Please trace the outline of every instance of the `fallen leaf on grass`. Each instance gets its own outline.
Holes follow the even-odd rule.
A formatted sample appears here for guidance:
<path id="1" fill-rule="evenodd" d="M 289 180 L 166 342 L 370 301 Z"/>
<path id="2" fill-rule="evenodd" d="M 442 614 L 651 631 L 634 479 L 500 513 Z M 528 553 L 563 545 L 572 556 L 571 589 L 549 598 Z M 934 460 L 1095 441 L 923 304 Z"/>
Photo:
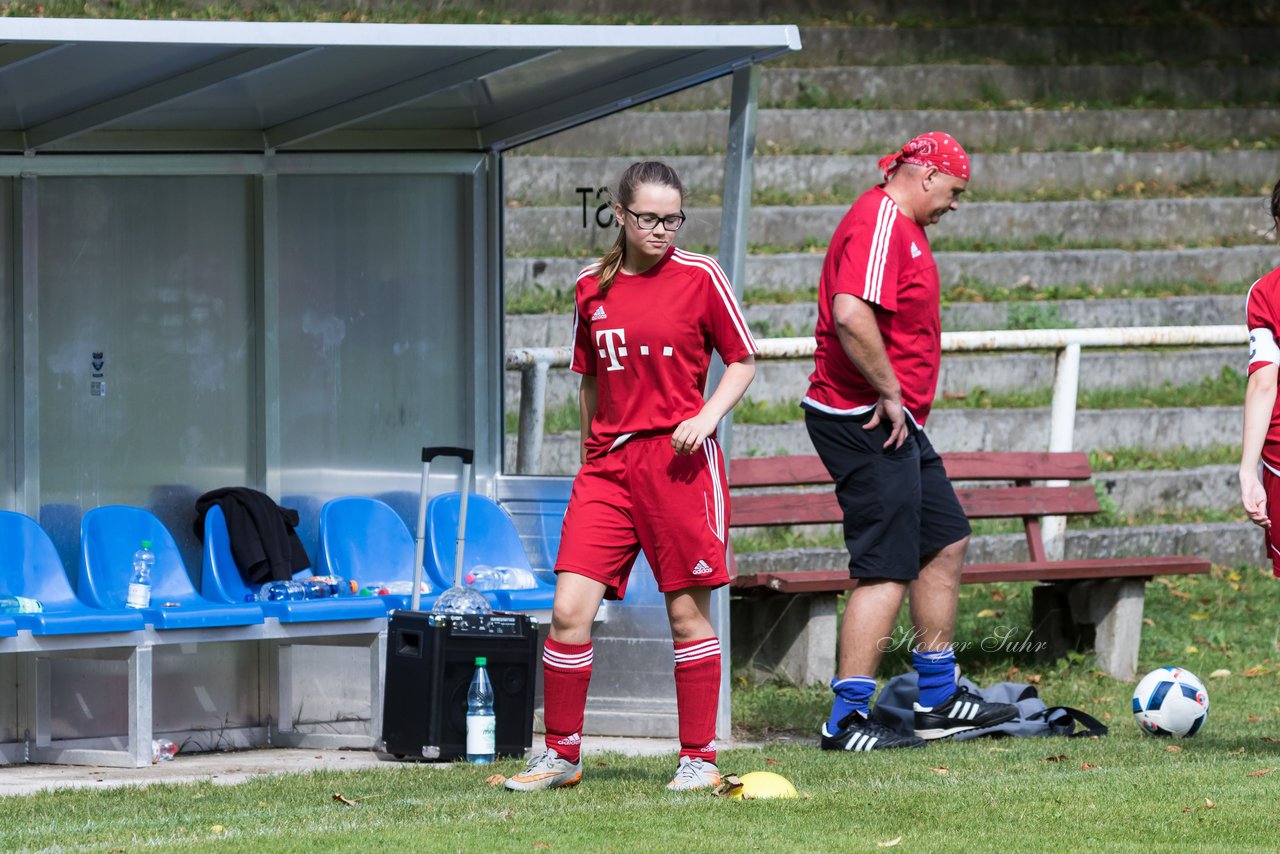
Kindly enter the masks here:
<path id="1" fill-rule="evenodd" d="M 1191 807 L 1186 807 L 1181 811 L 1185 814 L 1190 813 L 1193 811 Z"/>
<path id="2" fill-rule="evenodd" d="M 499 786 L 506 782 L 506 776 L 499 774 L 493 774 L 486 778 L 487 784 L 491 786 Z"/>
<path id="3" fill-rule="evenodd" d="M 1213 678 L 1213 679 L 1230 677 L 1233 673 L 1228 669 L 1217 669 L 1210 673 L 1209 678 Z"/>
<path id="4" fill-rule="evenodd" d="M 1194 655 L 1199 653 L 1199 648 L 1194 645 L 1187 645 L 1184 649 L 1184 654 L 1190 655 Z"/>
<path id="5" fill-rule="evenodd" d="M 1210 614 L 1207 612 L 1200 611 L 1202 612 L 1196 612 L 1189 614 L 1189 618 L 1194 621 L 1201 621 L 1209 619 Z"/>
<path id="6" fill-rule="evenodd" d="M 358 801 L 350 799 L 339 793 L 334 793 L 331 800 L 350 806 L 356 805 Z"/>
<path id="7" fill-rule="evenodd" d="M 946 776 L 950 774 L 949 769 L 943 766 L 939 766 L 937 767 L 931 767 L 930 770 L 942 776 Z"/>
<path id="8" fill-rule="evenodd" d="M 1266 768 L 1253 771 L 1246 775 L 1248 777 L 1261 777 L 1271 773 L 1277 769 L 1273 768 Z"/>
<path id="9" fill-rule="evenodd" d="M 212 833 L 221 833 L 225 830 L 224 826 L 220 825 L 213 825 L 210 829 Z"/>
<path id="10" fill-rule="evenodd" d="M 765 758 L 766 765 L 776 765 L 781 764 L 779 760 L 774 759 L 770 758 Z"/>
<path id="11" fill-rule="evenodd" d="M 733 774 L 727 774 L 722 777 L 720 784 L 713 789 L 712 794 L 718 797 L 729 797 L 736 792 L 740 791 L 743 785 L 739 777 Z"/>
<path id="12" fill-rule="evenodd" d="M 1004 612 L 1000 610 L 984 609 L 979 611 L 976 615 L 977 618 L 994 618 L 1002 616 Z"/>
<path id="13" fill-rule="evenodd" d="M 1261 740 L 1266 743 L 1280 743 L 1280 739 L 1274 737 L 1268 736 L 1264 736 Z"/>
<path id="14" fill-rule="evenodd" d="M 1081 770 L 1093 770 L 1100 767 L 1086 762 L 1081 764 Z"/>
<path id="15" fill-rule="evenodd" d="M 1155 627 L 1155 621 L 1148 617 L 1144 617 L 1142 621 L 1146 626 Z"/>
<path id="16" fill-rule="evenodd" d="M 1038 674 L 1031 674 L 1026 677 L 1026 681 L 1030 684 L 1039 684 L 1041 681 L 1041 676 Z"/>
<path id="17" fill-rule="evenodd" d="M 1001 590 L 996 589 L 991 591 L 991 599 L 997 602 L 1001 602 L 1005 601 L 1005 595 Z"/>
<path id="18" fill-rule="evenodd" d="M 607 763 L 598 760 L 594 762 L 594 767 L 602 768 L 608 767 Z"/>
<path id="19" fill-rule="evenodd" d="M 551 848 L 551 844 L 539 841 L 535 841 L 534 848 L 539 849 L 547 849 Z"/>
<path id="20" fill-rule="evenodd" d="M 1176 745 L 1169 745 L 1165 748 L 1167 752 L 1172 752 L 1174 753 L 1183 751 L 1181 747 Z"/>
<path id="21" fill-rule="evenodd" d="M 1207 798 L 1204 799 L 1206 809 L 1212 809 L 1216 807 L 1215 802 Z"/>
<path id="22" fill-rule="evenodd" d="M 1267 675 L 1271 672 L 1268 668 L 1261 666 L 1253 666 L 1241 672 L 1241 675 L 1248 677 L 1254 677 L 1262 675 Z"/>
<path id="23" fill-rule="evenodd" d="M 1249 714 L 1247 720 L 1251 723 L 1257 723 L 1262 719 L 1258 716 L 1253 714 Z"/>
<path id="24" fill-rule="evenodd" d="M 1044 760 L 1046 762 L 1060 762 L 1067 761 L 1068 758 L 1066 754 L 1059 754 L 1045 757 Z"/>
<path id="25" fill-rule="evenodd" d="M 884 848 L 894 847 L 900 844 L 902 840 L 901 835 L 891 840 L 877 842 L 877 847 Z"/>

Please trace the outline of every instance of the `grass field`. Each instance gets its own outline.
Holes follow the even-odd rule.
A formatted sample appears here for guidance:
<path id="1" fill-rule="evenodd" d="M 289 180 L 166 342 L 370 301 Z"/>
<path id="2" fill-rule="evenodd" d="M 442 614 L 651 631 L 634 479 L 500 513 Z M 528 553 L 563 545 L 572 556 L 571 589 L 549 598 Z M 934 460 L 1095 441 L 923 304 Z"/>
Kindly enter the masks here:
<path id="1" fill-rule="evenodd" d="M 981 685 L 1008 679 L 1035 683 L 1048 704 L 1078 706 L 1111 724 L 1111 734 L 1101 739 L 1037 739 L 934 743 L 924 750 L 853 755 L 820 753 L 812 744 L 812 731 L 825 712 L 829 691 L 735 679 L 734 712 L 740 737 L 763 741 L 764 748 L 722 751 L 720 764 L 725 771 L 773 770 L 791 778 L 803 795 L 798 801 L 745 802 L 664 791 L 672 759 L 588 755 L 584 783 L 574 790 L 519 796 L 487 784 L 489 774 L 511 774 L 519 764 L 510 760 L 491 766 L 422 767 L 394 764 L 376 770 L 260 779 L 234 786 L 192 784 L 87 792 L 66 791 L 0 800 L 0 850 L 353 852 L 374 850 L 455 851 L 667 851 L 697 843 L 735 851 L 816 851 L 1173 850 L 1276 851 L 1276 812 L 1280 805 L 1280 627 L 1280 582 L 1257 568 L 1216 569 L 1212 575 L 1149 583 L 1140 670 L 1171 663 L 1188 667 L 1205 679 L 1212 700 L 1209 721 L 1198 737 L 1174 743 L 1145 736 L 1132 724 L 1128 706 L 1132 686 L 1098 673 L 1082 652 L 1054 662 L 1039 662 L 1016 642 L 1029 622 L 1029 585 L 967 585 L 962 592 L 957 655 L 967 674 Z M 882 676 L 905 669 L 906 651 L 889 651 Z"/>

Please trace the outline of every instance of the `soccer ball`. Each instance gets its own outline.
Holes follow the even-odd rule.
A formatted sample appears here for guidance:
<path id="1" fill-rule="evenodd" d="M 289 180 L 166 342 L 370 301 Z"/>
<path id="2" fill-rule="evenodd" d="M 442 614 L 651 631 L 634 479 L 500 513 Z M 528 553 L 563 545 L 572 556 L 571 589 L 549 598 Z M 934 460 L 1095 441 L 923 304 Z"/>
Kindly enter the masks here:
<path id="1" fill-rule="evenodd" d="M 1132 698 L 1132 707 L 1136 723 L 1143 732 L 1159 736 L 1191 737 L 1198 732 L 1207 718 L 1209 699 L 1203 683 L 1191 672 L 1178 667 L 1163 667 L 1148 673 L 1139 683 Z"/>

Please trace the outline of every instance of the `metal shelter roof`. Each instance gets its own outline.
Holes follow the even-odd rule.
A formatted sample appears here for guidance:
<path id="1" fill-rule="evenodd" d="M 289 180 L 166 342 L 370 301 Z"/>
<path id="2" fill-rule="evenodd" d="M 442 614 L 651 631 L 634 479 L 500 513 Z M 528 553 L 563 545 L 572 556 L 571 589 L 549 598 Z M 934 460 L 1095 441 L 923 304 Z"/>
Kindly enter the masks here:
<path id="1" fill-rule="evenodd" d="M 282 23 L 0 18 L 0 152 L 229 151 L 394 149 L 405 150 L 501 150 L 731 72 L 735 68 L 800 48 L 795 26 L 617 26 Z"/>

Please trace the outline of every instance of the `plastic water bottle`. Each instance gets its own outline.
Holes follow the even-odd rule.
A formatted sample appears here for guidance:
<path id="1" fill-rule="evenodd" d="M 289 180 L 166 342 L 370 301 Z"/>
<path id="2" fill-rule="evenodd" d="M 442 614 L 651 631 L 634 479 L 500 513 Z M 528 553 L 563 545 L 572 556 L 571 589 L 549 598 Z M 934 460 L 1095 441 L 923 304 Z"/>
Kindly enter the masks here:
<path id="1" fill-rule="evenodd" d="M 519 567 L 491 566 L 481 564 L 475 566 L 465 577 L 466 583 L 478 590 L 509 590 L 532 589 L 537 586 L 536 578 L 530 571 Z"/>
<path id="2" fill-rule="evenodd" d="M 300 582 L 289 580 L 290 581 L 274 581 L 262 585 L 257 594 L 257 600 L 265 602 L 284 601 L 299 601 L 307 598 L 307 586 Z"/>
<path id="3" fill-rule="evenodd" d="M 155 564 L 155 555 L 151 548 L 152 542 L 148 540 L 143 540 L 138 550 L 133 555 L 133 571 L 127 592 L 126 607 L 144 609 L 150 606 L 152 587 L 152 575 Z"/>
<path id="4" fill-rule="evenodd" d="M 171 761 L 178 752 L 178 745 L 166 739 L 154 739 L 152 742 L 153 754 L 152 763 L 155 764 L 162 761 Z"/>
<path id="5" fill-rule="evenodd" d="M 493 703 L 494 695 L 491 683 L 487 672 L 487 658 L 478 656 L 475 660 L 476 668 L 468 690 L 467 701 L 468 705 L 466 719 L 466 757 L 468 761 L 478 765 L 494 762 L 496 750 L 496 722 Z"/>
<path id="6" fill-rule="evenodd" d="M 326 598 L 331 596 L 348 595 L 353 595 L 357 593 L 358 587 L 357 583 L 353 580 L 344 579 L 334 575 L 312 576 L 307 583 L 311 585 L 312 594 L 308 598 Z"/>
<path id="7" fill-rule="evenodd" d="M 43 606 L 40 601 L 29 597 L 13 596 L 0 596 L 0 614 L 15 614 L 38 613 L 43 612 Z"/>

